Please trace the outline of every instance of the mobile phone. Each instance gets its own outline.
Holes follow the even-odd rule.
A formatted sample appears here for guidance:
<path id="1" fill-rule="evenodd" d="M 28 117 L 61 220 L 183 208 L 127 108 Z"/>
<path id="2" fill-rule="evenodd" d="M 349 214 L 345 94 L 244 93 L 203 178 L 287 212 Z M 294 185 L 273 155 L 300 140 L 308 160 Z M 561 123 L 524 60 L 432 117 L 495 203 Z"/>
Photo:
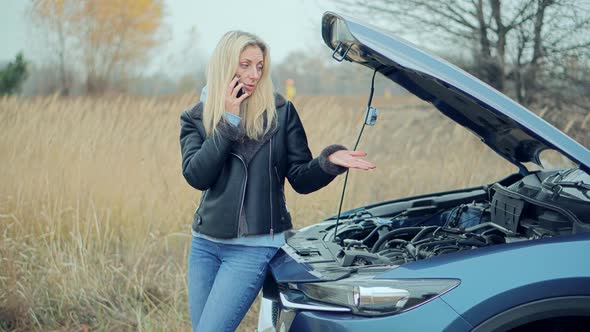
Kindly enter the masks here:
<path id="1" fill-rule="evenodd" d="M 236 96 L 236 98 L 240 98 L 244 93 L 244 88 L 242 87 L 238 92 Z M 234 88 L 239 84 L 239 80 L 234 87 Z"/>

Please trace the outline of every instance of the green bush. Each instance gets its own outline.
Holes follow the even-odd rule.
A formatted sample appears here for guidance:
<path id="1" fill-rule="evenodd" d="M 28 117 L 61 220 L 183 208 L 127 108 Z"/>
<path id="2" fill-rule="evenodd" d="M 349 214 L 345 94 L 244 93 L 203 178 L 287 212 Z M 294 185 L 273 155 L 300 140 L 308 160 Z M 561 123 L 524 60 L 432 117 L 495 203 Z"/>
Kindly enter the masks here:
<path id="1" fill-rule="evenodd" d="M 0 69 L 0 94 L 11 94 L 19 92 L 21 88 L 22 84 L 26 79 L 28 75 L 27 68 L 27 62 L 24 58 L 22 52 L 19 52 L 13 62 L 9 62 L 7 65 Z"/>

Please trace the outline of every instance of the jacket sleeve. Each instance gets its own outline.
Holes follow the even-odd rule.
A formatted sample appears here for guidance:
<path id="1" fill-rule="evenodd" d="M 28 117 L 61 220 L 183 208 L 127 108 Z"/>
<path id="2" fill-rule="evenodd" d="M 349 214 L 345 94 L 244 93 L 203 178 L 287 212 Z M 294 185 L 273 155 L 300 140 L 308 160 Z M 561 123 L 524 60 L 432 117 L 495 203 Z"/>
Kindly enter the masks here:
<path id="1" fill-rule="evenodd" d="M 183 175 L 188 183 L 193 187 L 199 190 L 206 190 L 212 186 L 216 181 L 228 156 L 234 141 L 241 139 L 244 135 L 243 128 L 234 126 L 224 119 L 221 120 L 217 128 L 217 133 L 215 136 L 205 137 L 199 132 L 195 120 L 193 120 L 186 110 L 181 116 L 180 142 L 182 158 L 182 169 Z"/>
<path id="2" fill-rule="evenodd" d="M 318 158 L 313 159 L 308 144 L 305 132 L 301 121 L 294 106 L 288 101 L 287 110 L 287 125 L 286 129 L 287 135 L 287 177 L 291 185 L 295 191 L 301 194 L 305 194 L 313 192 L 327 185 L 338 175 L 346 171 L 346 168 L 332 163 L 328 160 L 328 156 L 333 152 L 347 148 L 340 145 L 331 145 L 325 148 Z"/>

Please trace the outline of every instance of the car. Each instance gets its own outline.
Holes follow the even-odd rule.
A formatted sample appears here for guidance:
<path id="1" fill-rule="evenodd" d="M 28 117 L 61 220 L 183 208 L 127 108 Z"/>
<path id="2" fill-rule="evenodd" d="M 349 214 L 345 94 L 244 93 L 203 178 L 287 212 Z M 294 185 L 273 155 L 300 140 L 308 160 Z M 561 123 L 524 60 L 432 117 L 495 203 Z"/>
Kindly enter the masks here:
<path id="1" fill-rule="evenodd" d="M 277 331 L 559 331 L 590 330 L 590 151 L 530 111 L 471 75 L 399 38 L 354 18 L 327 11 L 322 18 L 322 39 L 333 51 L 333 58 L 358 63 L 382 74 L 418 97 L 430 103 L 440 112 L 475 134 L 486 145 L 518 168 L 518 172 L 492 183 L 476 187 L 392 200 L 355 208 L 294 232 L 270 263 L 270 270 L 263 289 L 264 304 L 261 311 Z M 558 169 L 544 168 L 540 156 L 542 152 L 553 150 L 571 161 L 574 166 Z"/>

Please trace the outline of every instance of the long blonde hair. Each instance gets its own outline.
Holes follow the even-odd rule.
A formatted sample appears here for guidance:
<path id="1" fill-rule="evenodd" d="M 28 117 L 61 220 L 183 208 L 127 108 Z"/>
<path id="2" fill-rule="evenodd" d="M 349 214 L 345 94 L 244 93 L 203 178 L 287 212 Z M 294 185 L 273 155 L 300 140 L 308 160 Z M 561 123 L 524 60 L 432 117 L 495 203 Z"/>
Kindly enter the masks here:
<path id="1" fill-rule="evenodd" d="M 212 54 L 207 69 L 207 98 L 204 106 L 203 121 L 207 135 L 211 136 L 215 133 L 216 127 L 225 112 L 225 98 L 227 89 L 235 75 L 239 64 L 239 58 L 242 52 L 249 46 L 257 46 L 262 50 L 264 63 L 261 76 L 253 93 L 241 103 L 240 112 L 242 119 L 240 126 L 244 126 L 247 137 L 254 139 L 259 139 L 270 130 L 277 117 L 276 113 L 272 82 L 270 76 L 270 59 L 269 48 L 260 38 L 253 34 L 241 31 L 230 31 L 223 35 Z"/>

